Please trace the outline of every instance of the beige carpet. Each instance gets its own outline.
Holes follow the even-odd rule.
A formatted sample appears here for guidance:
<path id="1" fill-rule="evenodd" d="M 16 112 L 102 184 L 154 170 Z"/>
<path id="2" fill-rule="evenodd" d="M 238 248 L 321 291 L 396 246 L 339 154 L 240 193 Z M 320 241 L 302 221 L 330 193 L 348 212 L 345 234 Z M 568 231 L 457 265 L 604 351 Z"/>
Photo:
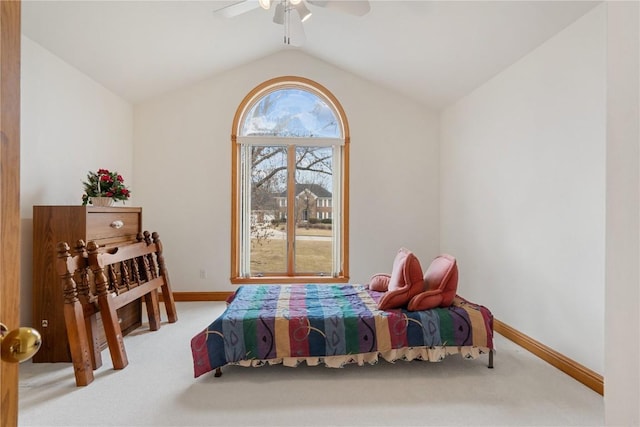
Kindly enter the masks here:
<path id="1" fill-rule="evenodd" d="M 604 425 L 604 412 L 602 397 L 501 336 L 496 335 L 495 369 L 488 369 L 486 356 L 473 360 L 464 360 L 456 355 L 437 363 L 419 361 L 388 363 L 360 367 L 353 365 L 340 369 L 301 366 L 297 368 L 269 366 L 259 368 L 225 367 L 223 376 L 217 379 L 211 373 L 194 380 L 189 340 L 223 311 L 224 303 L 199 302 L 177 303 L 179 321 L 174 324 L 163 323 L 159 332 L 148 332 L 145 325 L 124 339 L 130 363 L 125 370 L 113 371 L 108 352 L 103 352 L 104 366 L 97 371 L 95 381 L 87 387 L 76 388 L 71 363 L 48 364 L 25 362 L 20 369 L 19 426 L 422 426 L 439 425 L 570 426 Z"/>

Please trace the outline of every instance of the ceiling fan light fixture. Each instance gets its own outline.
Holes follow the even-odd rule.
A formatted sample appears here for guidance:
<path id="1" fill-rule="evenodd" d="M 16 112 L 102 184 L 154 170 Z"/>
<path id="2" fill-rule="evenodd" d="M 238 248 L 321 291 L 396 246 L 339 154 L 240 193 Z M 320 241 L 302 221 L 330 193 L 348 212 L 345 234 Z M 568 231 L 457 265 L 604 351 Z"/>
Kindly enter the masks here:
<path id="1" fill-rule="evenodd" d="M 295 4 L 295 8 L 298 12 L 300 16 L 302 22 L 306 21 L 310 18 L 312 14 L 311 12 L 302 1 L 297 4 L 293 3 L 293 0 L 291 4 Z"/>
<path id="2" fill-rule="evenodd" d="M 284 19 L 285 9 L 284 4 L 280 3 L 276 5 L 275 14 L 274 12 L 273 22 L 277 24 L 283 25 L 284 23 Z"/>
<path id="3" fill-rule="evenodd" d="M 259 4 L 263 9 L 268 10 L 270 9 L 271 4 L 271 0 L 258 0 Z"/>
<path id="4" fill-rule="evenodd" d="M 296 5 L 300 4 L 302 0 L 289 0 L 292 5 Z"/>

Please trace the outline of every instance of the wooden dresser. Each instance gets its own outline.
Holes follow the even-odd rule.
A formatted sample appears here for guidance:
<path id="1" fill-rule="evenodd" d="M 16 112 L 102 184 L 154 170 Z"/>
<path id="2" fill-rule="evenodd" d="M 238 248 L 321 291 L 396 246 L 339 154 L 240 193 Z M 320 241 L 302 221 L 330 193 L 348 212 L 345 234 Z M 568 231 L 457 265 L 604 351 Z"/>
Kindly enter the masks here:
<path id="1" fill-rule="evenodd" d="M 100 246 L 112 246 L 129 241 L 135 241 L 137 233 L 142 231 L 142 208 L 136 207 L 49 206 L 33 206 L 33 324 L 42 334 L 42 346 L 33 358 L 33 362 L 71 362 L 65 323 L 62 287 L 56 269 L 57 244 L 63 240 L 73 247 L 79 238 L 87 242 L 94 239 Z M 141 302 L 138 300 L 118 310 L 119 319 L 122 331 L 125 335 L 141 325 Z M 99 339 L 106 348 L 105 340 L 102 335 Z"/>

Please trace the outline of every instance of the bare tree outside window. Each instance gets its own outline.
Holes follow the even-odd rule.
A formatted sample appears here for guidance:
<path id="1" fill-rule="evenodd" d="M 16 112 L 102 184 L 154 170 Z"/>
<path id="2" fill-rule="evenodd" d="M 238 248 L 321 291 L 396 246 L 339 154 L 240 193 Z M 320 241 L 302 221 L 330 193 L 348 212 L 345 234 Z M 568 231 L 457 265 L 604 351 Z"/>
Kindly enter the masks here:
<path id="1" fill-rule="evenodd" d="M 332 262 L 332 231 L 330 223 L 321 223 L 321 209 L 317 200 L 324 200 L 331 197 L 332 177 L 332 149 L 327 147 L 297 147 L 295 151 L 295 188 L 287 188 L 287 147 L 277 146 L 252 146 L 251 249 L 252 272 L 261 273 L 271 273 L 281 270 L 286 260 L 286 227 L 289 192 L 295 204 L 294 214 L 296 248 L 300 248 L 295 255 L 295 271 L 326 275 L 330 274 Z"/>

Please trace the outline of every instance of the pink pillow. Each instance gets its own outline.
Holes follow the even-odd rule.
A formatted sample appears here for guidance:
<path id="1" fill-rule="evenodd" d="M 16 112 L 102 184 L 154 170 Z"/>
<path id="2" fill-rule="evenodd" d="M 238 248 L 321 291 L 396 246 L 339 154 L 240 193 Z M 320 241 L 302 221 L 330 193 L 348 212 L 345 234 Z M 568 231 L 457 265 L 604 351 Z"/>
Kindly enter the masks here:
<path id="1" fill-rule="evenodd" d="M 408 310 L 413 311 L 425 310 L 437 307 L 447 307 L 451 305 L 457 292 L 458 274 L 456 259 L 450 255 L 442 254 L 434 259 L 425 273 L 423 291 L 412 298 L 408 305 Z"/>
<path id="2" fill-rule="evenodd" d="M 378 304 L 379 309 L 384 310 L 405 307 L 412 298 L 423 290 L 423 283 L 422 270 L 419 261 L 412 252 L 405 248 L 401 248 L 395 258 L 391 275 L 389 279 L 387 291 L 380 300 Z"/>
<path id="3" fill-rule="evenodd" d="M 389 274 L 380 273 L 371 277 L 369 284 L 369 289 L 380 292 L 387 292 L 390 278 Z"/>

